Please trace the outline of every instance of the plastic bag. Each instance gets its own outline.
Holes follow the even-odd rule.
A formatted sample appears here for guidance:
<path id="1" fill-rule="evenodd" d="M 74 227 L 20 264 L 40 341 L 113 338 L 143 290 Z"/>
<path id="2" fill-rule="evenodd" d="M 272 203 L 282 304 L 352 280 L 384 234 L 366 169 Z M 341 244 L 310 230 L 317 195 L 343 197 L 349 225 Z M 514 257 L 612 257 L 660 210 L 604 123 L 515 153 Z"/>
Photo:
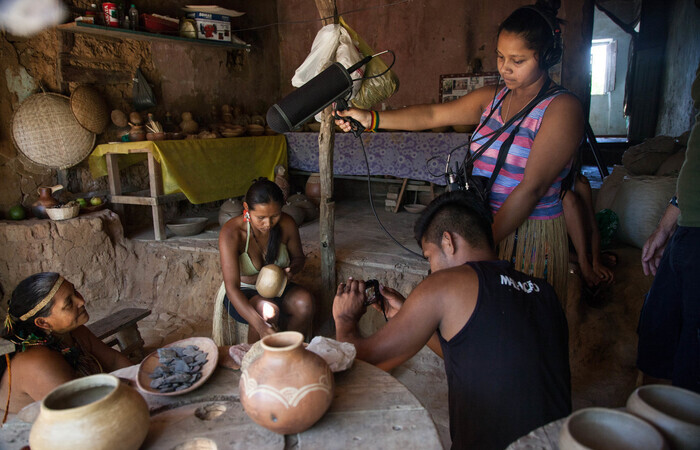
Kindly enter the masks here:
<path id="1" fill-rule="evenodd" d="M 135 110 L 140 111 L 156 106 L 156 100 L 152 90 L 139 68 L 137 68 L 135 75 L 133 79 L 134 83 L 133 90 L 133 99 L 132 99 Z"/>
<path id="2" fill-rule="evenodd" d="M 355 107 L 366 109 L 385 100 L 395 93 L 399 87 L 399 79 L 391 70 L 380 77 L 363 80 L 358 94 L 353 98 L 352 103 Z M 340 23 L 349 34 L 358 47 L 363 56 L 371 55 L 375 53 L 357 33 L 340 17 Z M 373 58 L 365 67 L 365 77 L 377 75 L 387 70 L 388 66 L 379 58 Z"/>
<path id="3" fill-rule="evenodd" d="M 330 24 L 323 27 L 317 34 L 312 45 L 311 51 L 303 63 L 296 69 L 294 77 L 292 79 L 292 85 L 295 87 L 300 87 L 317 75 L 324 69 L 327 62 L 331 60 L 337 49 L 339 44 L 340 30 L 341 26 L 334 24 Z"/>

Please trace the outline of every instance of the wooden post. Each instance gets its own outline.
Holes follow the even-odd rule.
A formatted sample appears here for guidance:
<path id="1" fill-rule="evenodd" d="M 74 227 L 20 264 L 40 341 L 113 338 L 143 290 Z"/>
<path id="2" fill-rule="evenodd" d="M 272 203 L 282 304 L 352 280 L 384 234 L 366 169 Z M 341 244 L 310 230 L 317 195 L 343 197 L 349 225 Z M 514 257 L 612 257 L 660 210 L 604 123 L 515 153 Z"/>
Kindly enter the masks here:
<path id="1" fill-rule="evenodd" d="M 321 312 L 324 316 L 329 312 L 336 288 L 336 261 L 334 235 L 334 217 L 335 205 L 333 195 L 333 159 L 334 137 L 334 125 L 332 117 L 332 106 L 328 106 L 322 113 L 322 121 L 319 136 L 319 167 L 321 192 L 319 229 L 320 237 L 322 291 Z M 338 23 L 336 0 L 314 0 L 321 18 L 333 17 L 322 21 L 324 26 L 331 23 Z"/>

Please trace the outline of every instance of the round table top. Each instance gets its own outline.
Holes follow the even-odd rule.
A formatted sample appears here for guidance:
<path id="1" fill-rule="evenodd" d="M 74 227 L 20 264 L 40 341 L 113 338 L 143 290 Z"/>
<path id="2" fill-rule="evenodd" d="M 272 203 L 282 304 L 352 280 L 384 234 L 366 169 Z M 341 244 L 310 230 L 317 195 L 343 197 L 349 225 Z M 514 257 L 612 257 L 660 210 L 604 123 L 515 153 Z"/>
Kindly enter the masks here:
<path id="1" fill-rule="evenodd" d="M 171 449 L 182 444 L 204 449 L 227 448 L 283 449 L 289 447 L 326 448 L 373 448 L 396 449 L 411 448 L 442 449 L 437 430 L 428 412 L 405 386 L 386 372 L 357 359 L 349 370 L 335 373 L 335 397 L 328 412 L 310 429 L 295 435 L 279 435 L 259 426 L 247 417 L 239 401 L 239 389 L 240 371 L 218 367 L 206 384 L 191 392 L 178 396 L 158 396 L 142 393 L 148 404 L 151 415 L 151 425 L 142 449 Z M 27 445 L 31 424 L 15 417 L 0 430 L 0 449 L 19 449 Z M 138 365 L 112 373 L 118 377 L 134 380 Z"/>

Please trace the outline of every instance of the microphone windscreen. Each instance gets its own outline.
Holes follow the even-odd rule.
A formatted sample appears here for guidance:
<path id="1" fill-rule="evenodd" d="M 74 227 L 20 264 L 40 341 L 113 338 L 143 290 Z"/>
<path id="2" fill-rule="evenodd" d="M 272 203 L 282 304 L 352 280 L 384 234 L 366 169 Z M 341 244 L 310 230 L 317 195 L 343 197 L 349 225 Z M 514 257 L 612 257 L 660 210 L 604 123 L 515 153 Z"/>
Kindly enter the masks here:
<path id="1" fill-rule="evenodd" d="M 352 79 L 343 65 L 339 63 L 334 63 L 302 86 L 285 97 L 270 108 L 267 113 L 267 124 L 278 133 L 284 133 L 296 129 L 328 105 L 342 97 L 346 96 L 352 89 Z"/>

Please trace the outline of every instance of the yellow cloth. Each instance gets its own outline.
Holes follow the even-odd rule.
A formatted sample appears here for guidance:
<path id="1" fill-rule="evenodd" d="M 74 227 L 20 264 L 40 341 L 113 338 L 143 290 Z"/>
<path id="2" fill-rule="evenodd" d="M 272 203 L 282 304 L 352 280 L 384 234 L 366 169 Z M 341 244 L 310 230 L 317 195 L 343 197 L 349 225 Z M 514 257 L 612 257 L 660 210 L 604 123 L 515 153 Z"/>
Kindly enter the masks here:
<path id="1" fill-rule="evenodd" d="M 198 204 L 244 195 L 254 179 L 260 177 L 265 177 L 271 180 L 275 178 L 274 168 L 278 165 L 287 166 L 287 145 L 284 135 L 271 136 L 182 140 L 130 142 L 98 145 L 89 157 L 88 161 L 93 178 L 98 178 L 107 174 L 105 154 L 110 153 L 120 154 L 118 160 L 120 169 L 147 159 L 147 154 L 129 154 L 131 150 L 146 149 L 150 150 L 161 165 L 162 171 L 164 194 L 183 192 L 191 203 Z"/>

